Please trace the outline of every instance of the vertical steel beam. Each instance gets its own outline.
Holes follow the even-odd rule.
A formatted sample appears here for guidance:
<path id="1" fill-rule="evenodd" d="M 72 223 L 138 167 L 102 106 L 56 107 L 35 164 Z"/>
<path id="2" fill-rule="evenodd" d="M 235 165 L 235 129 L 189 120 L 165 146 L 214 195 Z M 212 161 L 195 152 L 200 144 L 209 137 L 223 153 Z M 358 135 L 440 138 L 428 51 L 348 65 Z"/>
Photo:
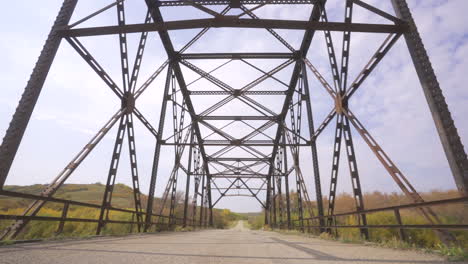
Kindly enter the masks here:
<path id="1" fill-rule="evenodd" d="M 357 211 L 361 211 L 365 209 L 364 202 L 358 169 L 357 161 L 352 138 L 352 134 L 348 118 L 344 115 L 343 122 L 343 131 L 344 139 L 346 147 L 345 147 L 348 160 L 348 165 L 350 173 L 352 186 L 356 209 Z M 358 215 L 359 224 L 365 226 L 367 225 L 367 218 L 365 214 Z M 369 232 L 367 228 L 361 228 L 360 231 L 363 238 L 369 241 Z"/>
<path id="2" fill-rule="evenodd" d="M 56 232 L 55 231 L 55 235 L 60 235 L 63 231 L 64 226 L 65 222 L 65 220 L 67 217 L 69 207 L 69 203 L 64 203 L 63 209 L 62 212 L 61 219 Z"/>
<path id="3" fill-rule="evenodd" d="M 24 91 L 14 115 L 0 147 L 0 189 L 3 189 L 3 187 L 14 159 L 35 106 L 39 97 L 47 76 L 60 45 L 62 38 L 59 31 L 68 25 L 75 8 L 78 0 L 65 0 L 61 8 L 44 46 L 42 51 Z"/>
<path id="4" fill-rule="evenodd" d="M 330 181 L 330 186 L 328 206 L 328 210 L 327 215 L 332 216 L 334 213 L 336 194 L 338 178 L 338 174 L 340 162 L 341 142 L 342 142 L 343 120 L 344 116 L 341 114 L 336 114 L 336 125 L 333 149 L 332 165 Z M 331 226 L 333 218 L 329 217 L 327 221 L 328 226 Z M 329 229 L 327 230 L 329 233 L 333 230 Z"/>
<path id="5" fill-rule="evenodd" d="M 283 226 L 283 210 L 282 189 L 282 176 L 280 175 L 283 175 L 282 170 L 282 159 L 283 157 L 282 152 L 282 148 L 279 148 L 278 151 L 279 152 L 277 156 L 276 157 L 276 174 L 278 174 L 276 178 L 276 182 L 278 199 L 279 220 L 279 228 L 281 229 Z M 276 215 L 275 218 L 276 220 Z"/>
<path id="6" fill-rule="evenodd" d="M 172 180 L 171 190 L 171 196 L 169 210 L 169 227 L 173 227 L 176 223 L 175 210 L 176 205 L 177 207 L 176 200 L 177 191 L 178 171 L 178 167 L 174 172 Z M 161 208 L 160 215 L 162 215 L 163 214 L 164 204 L 164 201 L 163 203 Z M 164 200 L 165 202 L 166 196 L 164 196 Z"/>
<path id="7" fill-rule="evenodd" d="M 128 92 L 129 91 L 130 81 L 129 74 L 128 51 L 127 38 L 126 33 L 120 33 L 119 36 L 119 42 L 120 56 L 123 85 L 123 90 L 124 94 Z M 121 26 L 125 26 L 126 22 L 125 21 L 125 5 L 124 1 L 122 1 L 117 3 L 117 11 L 118 25 Z"/>
<path id="8" fill-rule="evenodd" d="M 109 211 L 108 209 L 111 205 L 112 196 L 114 188 L 118 168 L 126 129 L 127 121 L 127 116 L 123 115 L 121 118 L 115 140 L 113 153 L 111 159 L 110 165 L 102 202 L 98 225 L 97 226 L 96 235 L 100 235 L 102 229 L 105 225 L 104 217 L 108 220 L 109 215 Z"/>
<path id="9" fill-rule="evenodd" d="M 210 175 L 207 175 L 207 190 L 206 188 L 208 201 L 209 217 L 209 226 L 213 227 L 214 226 L 213 215 L 213 208 L 212 199 L 211 184 L 211 180 L 212 180 Z"/>
<path id="10" fill-rule="evenodd" d="M 300 172 L 296 171 L 296 176 L 297 202 L 297 206 L 298 218 L 301 232 L 304 232 L 304 213 L 303 206 L 304 208 L 303 200 L 302 195 L 303 197 L 303 192 L 302 187 L 300 183 L 300 178 L 299 173 Z M 299 159 L 298 158 L 297 156 L 292 158 L 295 160 Z"/>
<path id="11" fill-rule="evenodd" d="M 399 209 L 395 209 L 394 212 L 397 222 L 398 225 L 403 225 L 402 218 L 401 220 L 401 215 Z M 399 231 L 400 239 L 403 241 L 407 241 L 407 237 L 404 229 L 400 228 L 399 227 Z"/>
<path id="12" fill-rule="evenodd" d="M 194 135 L 193 130 L 189 133 L 191 133 L 190 145 L 189 150 L 189 158 L 188 156 L 189 161 L 188 166 L 188 170 L 186 182 L 185 198 L 184 205 L 183 228 L 187 226 L 187 222 L 189 198 L 190 176 L 191 178 L 190 174 L 192 169 L 192 154 L 194 139 Z"/>
<path id="13" fill-rule="evenodd" d="M 314 176 L 315 189 L 317 206 L 318 214 L 319 217 L 323 217 L 324 215 L 323 201 L 322 194 L 320 177 L 320 173 L 318 161 L 318 155 L 316 143 L 316 139 L 312 138 L 315 133 L 312 108 L 310 96 L 310 90 L 308 80 L 306 66 L 304 62 L 302 65 L 302 73 L 304 85 L 304 91 L 305 95 L 308 121 L 309 132 L 311 139 L 311 146 Z M 319 218 L 320 232 L 324 232 L 325 221 L 324 218 Z"/>
<path id="14" fill-rule="evenodd" d="M 158 170 L 161 147 L 163 139 L 164 126 L 167 107 L 167 102 L 169 98 L 169 90 L 171 85 L 172 75 L 172 63 L 170 63 L 168 67 L 166 80 L 161 109 L 158 130 L 158 134 L 153 162 L 152 172 L 151 177 L 150 184 L 150 188 L 148 196 L 147 209 L 146 211 L 145 228 L 144 230 L 146 233 L 151 226 L 151 215 L 153 211 L 153 207 L 155 188 Z"/>
<path id="15" fill-rule="evenodd" d="M 207 157 L 203 144 L 202 145 L 203 140 L 201 134 L 194 107 L 191 100 L 190 95 L 181 68 L 179 64 L 177 53 L 175 50 L 167 30 L 163 30 L 158 32 L 162 43 L 170 60 L 172 60 L 172 68 L 176 79 L 179 85 L 180 90 L 184 98 L 186 105 L 188 111 L 191 117 L 192 122 L 192 126 L 195 132 L 199 146 L 200 151 L 202 155 L 204 163 L 204 169 L 207 174 L 207 189 L 208 199 L 210 214 L 210 223 L 212 226 L 213 222 L 211 191 L 211 178 L 208 166 Z M 155 2 L 150 0 L 144 0 L 152 17 L 154 22 L 164 22 L 162 15 L 159 9 L 159 5 Z"/>
<path id="16" fill-rule="evenodd" d="M 279 220 L 279 224 L 280 230 L 283 226 L 283 205 L 282 188 L 282 180 L 281 176 L 278 176 L 277 182 L 278 198 L 278 202 Z"/>
<path id="17" fill-rule="evenodd" d="M 279 143 L 282 135 L 285 136 L 283 133 L 282 124 L 286 117 L 289 107 L 290 102 L 295 90 L 299 77 L 301 70 L 301 61 L 297 60 L 295 64 L 284 103 L 280 114 L 278 119 L 280 123 L 278 130 L 275 137 L 275 142 Z M 313 38 L 315 34 L 315 30 L 306 30 L 303 38 L 299 52 L 301 58 L 305 58 L 307 54 L 311 44 Z M 320 8 L 318 4 L 314 4 L 309 20 L 310 21 L 318 21 L 320 18 Z M 275 144 L 273 148 L 271 160 L 274 161 L 277 151 L 279 144 Z M 274 170 L 274 162 L 271 162 L 268 175 L 271 177 Z M 288 227 L 290 227 L 290 218 L 288 218 Z M 290 209 L 288 206 L 288 216 L 290 216 Z M 323 0 L 323 7 L 325 4 L 326 0 Z M 286 180 L 288 177 L 286 175 Z M 289 202 L 289 199 L 286 200 Z"/>
<path id="18" fill-rule="evenodd" d="M 192 220 L 192 226 L 195 227 L 196 225 L 197 208 L 199 191 L 201 178 L 200 173 L 201 173 L 200 168 L 200 154 L 197 148 L 195 147 L 193 148 L 194 164 L 194 172 L 195 176 L 194 183 L 194 189 L 192 203 L 192 212 L 191 216 Z"/>
<path id="19" fill-rule="evenodd" d="M 286 142 L 285 137 L 285 133 L 288 133 L 283 130 L 282 133 L 282 143 L 284 147 L 283 148 L 284 169 L 285 177 L 285 184 L 286 200 L 286 204 L 287 224 L 287 228 L 291 230 L 291 211 L 290 198 L 289 179 L 288 166 L 287 157 L 287 153 L 285 145 Z"/>
<path id="20" fill-rule="evenodd" d="M 138 223 L 137 228 L 138 232 L 141 232 L 143 229 L 143 210 L 141 202 L 141 196 L 139 179 L 137 158 L 135 137 L 133 119 L 133 114 L 127 114 L 127 135 L 128 139 L 129 153 L 130 167 L 132 180 L 133 194 L 135 210 L 137 212 L 136 217 Z"/>
<path id="21" fill-rule="evenodd" d="M 291 212 L 290 199 L 289 182 L 289 175 L 286 175 L 285 178 L 285 182 L 286 200 L 286 205 L 287 221 L 287 225 L 288 229 L 291 229 Z"/>
<path id="22" fill-rule="evenodd" d="M 275 183 L 275 179 L 274 176 L 271 182 L 272 186 L 272 206 L 272 220 L 271 222 L 272 226 L 276 228 L 277 226 L 277 216 L 276 203 L 277 199 L 276 192 L 275 187 L 276 189 Z"/>
<path id="23" fill-rule="evenodd" d="M 404 34 L 405 39 L 413 62 L 432 115 L 437 130 L 454 178 L 459 191 L 462 195 L 468 195 L 468 160 L 462 143 L 443 94 L 417 28 L 407 4 L 406 0 L 391 0 L 397 17 L 407 22 L 409 26 L 409 32 Z"/>
<path id="24" fill-rule="evenodd" d="M 271 180 L 272 176 L 270 174 L 267 179 L 267 187 L 266 200 L 265 207 L 264 224 L 266 225 L 270 225 L 271 201 Z"/>
<path id="25" fill-rule="evenodd" d="M 205 180 L 206 176 L 204 172 L 202 178 L 202 185 L 201 190 L 202 188 L 201 197 L 200 214 L 200 227 L 202 227 L 204 222 L 204 212 L 205 194 Z"/>

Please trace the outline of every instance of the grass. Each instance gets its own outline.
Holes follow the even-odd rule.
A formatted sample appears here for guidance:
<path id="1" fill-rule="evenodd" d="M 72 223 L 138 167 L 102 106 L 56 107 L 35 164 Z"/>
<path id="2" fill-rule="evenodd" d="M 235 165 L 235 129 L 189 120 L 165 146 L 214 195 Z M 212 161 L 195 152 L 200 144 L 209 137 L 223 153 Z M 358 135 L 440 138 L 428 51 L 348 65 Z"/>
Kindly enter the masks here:
<path id="1" fill-rule="evenodd" d="M 435 252 L 440 254 L 448 258 L 449 260 L 454 261 L 467 261 L 468 259 L 468 250 L 456 246 L 452 247 L 448 247 L 442 244 L 440 244 L 438 250 L 435 250 Z"/>
<path id="2" fill-rule="evenodd" d="M 4 246 L 13 245 L 15 242 L 12 240 L 2 240 L 4 241 L 0 241 L 0 246 Z"/>
<path id="3" fill-rule="evenodd" d="M 66 222 L 61 235 L 55 235 L 58 226 L 58 222 L 43 221 L 31 221 L 17 238 L 20 240 L 43 239 L 82 238 L 95 237 L 97 223 L 81 222 Z M 102 199 L 104 189 L 104 185 L 98 183 L 96 184 L 67 184 L 62 187 L 55 197 L 95 204 L 100 204 Z M 121 184 L 116 184 L 113 194 L 112 205 L 115 207 L 132 209 L 134 205 L 133 194 L 132 188 Z M 0 197 L 0 214 L 15 215 L 21 215 L 32 200 L 4 197 Z M 232 223 L 239 219 L 244 219 L 245 217 L 225 209 L 213 209 L 215 228 L 228 228 Z M 100 209 L 70 205 L 67 216 L 71 218 L 92 219 L 99 219 Z M 137 233 L 137 226 L 128 224 L 113 224 L 109 223 L 105 225 L 101 235 L 123 235 Z M 55 203 L 48 203 L 39 211 L 38 216 L 61 217 L 63 205 Z M 38 194 L 46 186 L 42 185 L 33 185 L 31 186 L 5 186 L 6 190 L 25 193 Z M 132 214 L 116 211 L 110 211 L 109 219 L 120 221 L 133 221 Z M 184 213 L 182 199 L 175 205 L 175 218 L 182 218 Z M 184 228 L 178 226 L 171 228 L 171 231 L 189 231 L 194 230 L 190 227 Z M 0 221 L 0 231 L 12 224 L 12 221 Z M 157 228 L 153 227 L 152 232 L 168 230 L 164 225 Z M 143 195 L 141 197 L 143 208 L 146 208 L 147 197 Z M 155 198 L 155 211 L 159 208 L 161 199 Z M 164 210 L 162 215 L 168 215 L 168 210 Z M 200 207 L 196 207 L 198 216 Z M 181 193 L 178 197 L 185 197 Z M 190 206 L 189 215 L 192 209 Z"/>
<path id="4" fill-rule="evenodd" d="M 328 234 L 320 234 L 316 233 L 315 236 L 323 239 L 336 240 L 345 243 L 356 243 L 397 249 L 418 250 L 439 254 L 451 260 L 468 260 L 468 231 L 456 230 L 449 232 L 456 238 L 457 244 L 449 246 L 444 246 L 435 232 L 429 229 L 409 229 L 405 230 L 407 241 L 401 241 L 399 238 L 399 229 L 393 228 L 369 229 L 370 241 L 366 241 L 362 240 L 359 229 L 345 228 L 338 228 L 339 237 L 337 238 Z M 438 216 L 442 224 L 458 224 L 465 223 L 468 218 L 468 212 L 463 204 L 449 204 L 451 205 L 437 206 L 432 207 Z M 373 193 L 365 193 L 364 198 L 367 208 L 378 208 L 400 204 L 411 203 L 404 195 L 396 193 L 388 194 L 375 192 Z M 367 221 L 369 225 L 393 225 L 397 224 L 395 216 L 393 212 L 378 212 L 367 214 Z M 399 211 L 402 217 L 403 223 L 410 225 L 427 224 L 427 220 L 416 210 L 407 209 Z M 356 210 L 354 207 L 354 198 L 347 194 L 339 194 L 336 199 L 336 213 L 342 213 Z M 434 191 L 420 194 L 428 201 L 451 198 L 459 196 L 457 190 L 445 191 L 447 192 Z M 269 229 L 264 227 L 264 220 L 263 215 L 253 215 L 249 217 L 249 224 L 251 229 Z M 337 219 L 337 225 L 355 225 L 360 224 L 354 216 L 344 216 Z M 298 219 L 297 210 L 297 198 L 295 193 L 290 193 L 291 210 L 291 219 Z M 304 234 L 298 231 L 286 231 L 282 230 L 278 232 L 289 234 Z M 298 229 L 297 222 L 293 222 L 293 228 Z M 324 204 L 328 203 L 325 198 Z"/>

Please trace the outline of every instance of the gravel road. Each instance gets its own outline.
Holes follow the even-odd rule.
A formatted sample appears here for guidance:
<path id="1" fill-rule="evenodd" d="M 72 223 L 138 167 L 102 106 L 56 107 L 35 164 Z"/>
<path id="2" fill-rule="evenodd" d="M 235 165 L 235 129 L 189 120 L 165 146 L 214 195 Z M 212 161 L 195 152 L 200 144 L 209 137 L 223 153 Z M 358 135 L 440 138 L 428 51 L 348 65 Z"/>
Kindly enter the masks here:
<path id="1" fill-rule="evenodd" d="M 98 238 L 83 240 L 22 244 L 0 247 L 0 263 L 16 264 L 20 263 L 37 264 L 48 263 L 66 264 L 87 263 L 123 263 L 128 264 L 165 263 L 169 264 L 176 263 L 207 264 L 216 263 L 233 264 L 252 263 L 256 264 L 271 263 L 279 264 L 306 263 L 364 263 L 368 264 L 379 263 L 447 263 L 442 257 L 410 251 L 401 251 L 328 241 L 293 235 L 288 235 L 263 231 L 253 231 L 246 229 L 243 223 L 239 222 L 235 227 L 229 230 L 208 230 L 189 232 L 166 233 L 137 235 L 124 237 Z"/>

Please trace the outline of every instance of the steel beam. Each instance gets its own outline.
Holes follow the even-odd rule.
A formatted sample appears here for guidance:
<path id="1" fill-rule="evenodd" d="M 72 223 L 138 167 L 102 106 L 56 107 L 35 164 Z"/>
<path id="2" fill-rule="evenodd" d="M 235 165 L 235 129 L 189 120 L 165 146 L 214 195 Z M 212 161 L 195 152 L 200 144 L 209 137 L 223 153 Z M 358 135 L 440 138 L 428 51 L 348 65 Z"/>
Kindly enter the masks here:
<path id="1" fill-rule="evenodd" d="M 153 164 L 150 182 L 150 187 L 148 197 L 147 207 L 146 211 L 147 213 L 145 221 L 145 226 L 144 231 L 147 232 L 151 226 L 151 215 L 153 211 L 153 204 L 156 185 L 156 181 L 158 172 L 160 155 L 162 143 L 162 137 L 164 129 L 165 118 L 166 114 L 168 98 L 172 77 L 172 64 L 169 64 L 167 72 L 166 81 L 163 95 L 163 99 L 161 109 L 159 122 L 158 133 L 157 132 L 158 137 L 156 143 L 155 152 L 153 160 Z"/>
<path id="2" fill-rule="evenodd" d="M 99 217 L 99 221 L 97 226 L 96 235 L 100 235 L 101 232 L 105 225 L 105 221 L 109 219 L 109 210 L 106 208 L 111 207 L 111 202 L 118 168 L 121 155 L 121 152 L 125 135 L 127 123 L 127 116 L 123 115 L 120 119 L 119 127 L 118 128 L 114 145 L 114 149 L 112 155 L 105 188 L 103 197 L 101 205 L 101 209 Z"/>
<path id="3" fill-rule="evenodd" d="M 59 48 L 62 38 L 59 31 L 68 25 L 75 8 L 78 0 L 65 0 L 54 23 L 41 53 L 24 91 L 14 115 L 3 139 L 3 143 L 0 147 L 0 189 L 4 188 L 3 187 L 16 154 L 36 104 L 41 92 L 47 76 Z"/>
<path id="4" fill-rule="evenodd" d="M 183 226 L 184 227 L 188 226 L 187 225 L 188 214 L 189 196 L 190 178 L 191 178 L 189 174 L 187 174 L 186 177 L 186 187 L 185 192 L 184 207 Z M 188 162 L 189 162 L 188 167 L 188 172 L 190 173 L 192 169 L 192 152 L 193 149 L 192 144 L 189 149 L 189 153 Z M 193 143 L 194 139 L 194 135 L 193 130 L 191 133 L 190 131 L 191 137 L 190 142 Z M 193 164 L 194 167 L 196 165 L 194 164 Z"/>
<path id="5" fill-rule="evenodd" d="M 405 21 L 409 26 L 409 31 L 404 34 L 405 39 L 418 76 L 432 115 L 433 119 L 454 178 L 459 191 L 463 195 L 468 196 L 468 161 L 467 156 L 445 99 L 425 48 L 410 10 L 407 4 L 406 0 L 391 0 L 397 17 Z"/>
<path id="6" fill-rule="evenodd" d="M 336 31 L 341 32 L 345 31 L 367 33 L 405 33 L 408 29 L 406 24 L 391 25 L 385 24 L 341 23 L 343 22 L 327 22 L 309 21 L 287 20 L 257 19 L 243 19 L 236 16 L 224 16 L 220 18 L 206 19 L 180 20 L 180 21 L 157 22 L 150 24 L 130 24 L 123 26 L 108 26 L 72 29 L 62 29 L 60 32 L 62 36 L 71 37 L 77 37 L 111 35 L 126 33 L 157 32 L 164 32 L 170 30 L 181 30 L 203 28 L 211 27 L 220 28 L 264 28 L 277 29 L 300 30 L 311 30 Z"/>
<path id="7" fill-rule="evenodd" d="M 198 59 L 230 59 L 234 60 L 247 59 L 291 59 L 297 56 L 293 53 L 184 53 L 179 55 L 181 59 L 189 59 L 193 60 Z"/>
<path id="8" fill-rule="evenodd" d="M 204 221 L 206 217 L 205 216 L 205 209 L 204 211 L 205 203 L 205 188 L 206 190 L 205 184 L 206 174 L 202 175 L 202 181 L 201 186 L 202 191 L 201 193 L 200 218 L 200 227 L 202 226 Z"/>
<path id="9" fill-rule="evenodd" d="M 85 146 L 65 167 L 46 188 L 42 189 L 41 196 L 50 198 L 65 182 L 71 175 L 81 164 L 120 118 L 124 114 L 124 110 L 121 109 L 111 117 L 99 131 Z M 14 223 L 4 231 L 4 232 L 0 237 L 1 240 L 7 237 L 11 239 L 18 235 L 26 225 L 29 222 L 21 220 Z M 41 199 L 39 200 L 34 200 L 23 213 L 24 216 L 35 216 L 47 201 Z"/>
<path id="10" fill-rule="evenodd" d="M 291 99 L 294 93 L 299 77 L 301 70 L 301 61 L 297 60 L 295 64 L 294 68 L 289 85 L 288 90 L 279 118 L 280 124 L 284 123 L 286 116 L 290 106 Z M 310 45 L 315 34 L 315 30 L 307 29 L 304 35 L 299 52 L 302 58 L 305 58 L 308 52 Z M 285 133 L 282 128 L 283 124 L 282 126 L 278 128 L 275 138 L 275 142 L 278 144 L 273 147 L 272 156 L 272 160 L 274 160 L 277 152 L 279 143 L 283 136 L 283 144 L 285 144 Z M 320 8 L 316 5 L 314 5 L 308 22 L 317 22 L 320 17 Z M 272 163 L 269 169 L 269 178 L 273 174 L 274 168 L 274 164 Z M 288 205 L 288 228 L 290 228 L 290 208 Z M 287 197 L 288 202 L 290 197 Z M 287 195 L 289 196 L 288 190 Z M 285 186 L 288 188 L 290 186 Z"/>
<path id="11" fill-rule="evenodd" d="M 313 119 L 312 104 L 310 98 L 310 90 L 308 80 L 306 66 L 304 62 L 302 65 L 302 71 L 304 86 L 304 92 L 306 100 L 306 105 L 308 122 L 309 134 L 311 137 L 311 146 L 313 167 L 314 175 L 314 179 L 316 198 L 318 215 L 323 216 L 324 214 L 323 201 L 321 185 L 320 174 L 318 159 L 318 153 L 316 144 L 316 140 L 312 139 L 312 137 L 315 133 L 314 121 Z M 320 226 L 325 226 L 325 222 L 323 218 L 320 218 L 319 222 Z M 320 231 L 321 233 L 324 231 L 321 227 Z"/>
<path id="12" fill-rule="evenodd" d="M 197 116 L 198 120 L 216 120 L 220 121 L 225 120 L 246 121 L 259 120 L 267 120 L 276 121 L 278 118 L 278 116 L 216 116 L 210 115 L 212 116 Z"/>
<path id="13" fill-rule="evenodd" d="M 174 49 L 172 42 L 166 29 L 159 31 L 159 35 L 166 52 L 169 59 L 173 60 L 173 71 L 179 85 L 180 90 L 183 96 L 188 110 L 192 120 L 193 121 L 192 126 L 197 138 L 197 142 L 199 143 L 199 148 L 203 158 L 206 172 L 209 176 L 209 169 L 207 165 L 206 158 L 207 156 L 204 147 L 202 143 L 202 139 L 198 122 L 195 121 L 196 117 L 194 107 L 192 103 L 182 71 L 178 61 L 176 57 L 177 53 Z M 153 1 L 149 0 L 145 0 L 153 20 L 153 24 L 165 23 L 161 13 L 158 6 Z M 210 24 L 204 28 L 211 28 Z M 210 184 L 210 181 L 207 182 Z"/>
<path id="14" fill-rule="evenodd" d="M 212 202 L 212 195 L 211 182 L 212 180 L 211 175 L 208 174 L 207 177 L 207 184 L 206 189 L 207 195 L 207 199 L 209 214 L 209 226 L 213 227 L 214 225 L 213 206 L 214 206 Z"/>
<path id="15" fill-rule="evenodd" d="M 313 4 L 317 2 L 317 0 L 238 0 L 239 4 L 252 5 L 308 5 Z M 178 0 L 170 0 L 168 1 L 160 1 L 159 4 L 164 7 L 175 6 L 188 6 L 192 5 L 192 2 L 197 4 L 206 5 L 230 5 L 233 0 L 194 0 L 190 1 Z"/>

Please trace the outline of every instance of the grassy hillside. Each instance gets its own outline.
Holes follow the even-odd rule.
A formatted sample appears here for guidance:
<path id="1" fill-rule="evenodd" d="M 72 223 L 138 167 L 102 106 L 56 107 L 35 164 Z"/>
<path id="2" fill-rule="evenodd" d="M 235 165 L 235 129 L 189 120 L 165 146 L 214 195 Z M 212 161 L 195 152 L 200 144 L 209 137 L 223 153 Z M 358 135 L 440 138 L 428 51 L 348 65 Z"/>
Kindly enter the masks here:
<path id="1" fill-rule="evenodd" d="M 105 187 L 103 184 L 98 183 L 94 184 L 65 184 L 53 197 L 101 205 L 102 199 Z M 58 225 L 56 222 L 50 222 L 32 221 L 23 233 L 17 239 L 28 239 L 53 237 Z M 115 184 L 112 200 L 112 206 L 120 208 L 134 209 L 133 191 L 132 188 L 123 184 Z M 0 196 L 0 213 L 4 214 L 21 215 L 25 208 L 30 204 L 31 200 Z M 70 236 L 75 237 L 93 235 L 96 229 L 96 223 L 66 222 L 62 236 Z M 216 228 L 226 228 L 230 226 L 232 222 L 242 218 L 242 216 L 225 209 L 215 209 L 213 213 L 214 215 L 214 224 Z M 69 209 L 68 217 L 77 218 L 98 219 L 100 211 L 99 209 L 81 207 L 72 205 Z M 122 234 L 136 232 L 137 227 L 126 224 L 107 224 L 102 234 Z M 24 193 L 34 194 L 38 194 L 47 186 L 38 184 L 29 186 L 5 186 L 5 190 Z M 37 215 L 46 216 L 60 217 L 62 212 L 63 205 L 55 203 L 48 203 Z M 179 218 L 183 218 L 183 193 L 177 193 L 175 216 Z M 111 212 L 109 218 L 113 220 L 132 221 L 132 215 L 127 213 L 117 212 Z M 154 203 L 153 212 L 158 213 L 162 202 L 160 198 L 156 198 Z M 12 221 L 0 221 L 0 230 L 10 225 Z M 146 209 L 147 199 L 147 195 L 141 195 L 142 206 Z M 167 207 L 163 212 L 163 215 L 169 215 Z M 197 209 L 198 219 L 200 208 Z M 191 215 L 191 205 L 189 215 Z M 158 230 L 163 229 L 160 226 Z"/>
<path id="2" fill-rule="evenodd" d="M 54 197 L 96 204 L 101 204 L 104 191 L 105 185 L 98 183 L 94 184 L 66 184 L 61 187 L 54 196 Z M 133 207 L 133 193 L 132 188 L 123 184 L 116 184 L 114 188 L 112 203 L 114 207 L 125 208 L 129 208 Z M 45 185 L 35 184 L 37 185 L 23 186 L 5 186 L 4 190 L 23 193 L 34 194 L 38 195 L 47 186 Z M 18 199 L 7 197 L 0 197 L 0 209 L 24 207 L 28 205 L 30 201 L 22 199 Z M 143 195 L 142 198 L 146 203 L 147 197 Z"/>

